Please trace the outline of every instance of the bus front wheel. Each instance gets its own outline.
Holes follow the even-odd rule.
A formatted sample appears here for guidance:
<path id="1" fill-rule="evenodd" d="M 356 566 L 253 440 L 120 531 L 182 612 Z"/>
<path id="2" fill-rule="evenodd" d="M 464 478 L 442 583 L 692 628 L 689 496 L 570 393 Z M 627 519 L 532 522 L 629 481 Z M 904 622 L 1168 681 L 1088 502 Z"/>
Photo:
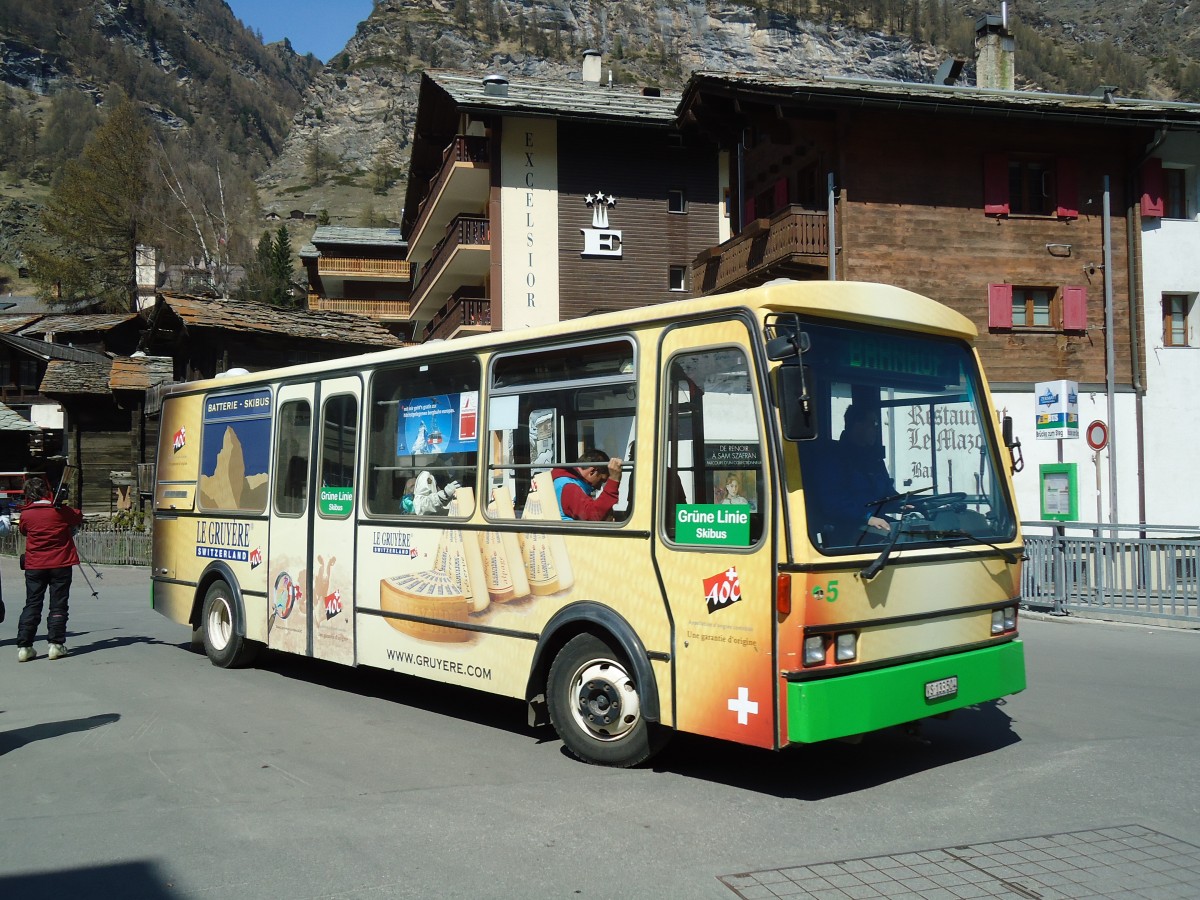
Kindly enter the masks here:
<path id="1" fill-rule="evenodd" d="M 583 761 L 594 764 L 618 767 L 629 767 L 645 761 L 658 749 L 655 740 L 659 730 L 646 721 L 642 714 L 640 693 L 629 666 L 608 643 L 593 635 L 584 633 L 569 640 L 555 657 L 549 672 L 547 696 L 550 720 L 570 752 Z"/>
<path id="2" fill-rule="evenodd" d="M 257 653 L 258 645 L 246 639 L 240 617 L 241 611 L 230 587 L 223 581 L 216 581 L 209 588 L 205 596 L 202 614 L 203 637 L 205 652 L 213 665 L 224 668 L 234 668 L 248 665 Z"/>

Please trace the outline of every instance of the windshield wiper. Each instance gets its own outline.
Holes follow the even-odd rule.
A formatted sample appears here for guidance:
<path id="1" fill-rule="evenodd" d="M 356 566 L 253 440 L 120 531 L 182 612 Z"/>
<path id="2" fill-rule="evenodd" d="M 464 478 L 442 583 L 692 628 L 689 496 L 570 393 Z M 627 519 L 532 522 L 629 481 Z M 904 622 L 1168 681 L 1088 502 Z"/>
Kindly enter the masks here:
<path id="1" fill-rule="evenodd" d="M 1014 553 L 996 544 L 961 529 L 953 529 L 951 530 L 940 530 L 928 532 L 933 538 L 963 538 L 978 544 L 990 547 L 998 551 L 1008 563 L 1016 563 L 1018 558 Z"/>
<path id="2" fill-rule="evenodd" d="M 865 581 L 873 579 L 886 564 L 892 551 L 897 543 L 901 533 L 909 534 L 914 533 L 897 521 L 890 538 L 880 555 L 871 563 L 859 572 L 859 576 Z"/>

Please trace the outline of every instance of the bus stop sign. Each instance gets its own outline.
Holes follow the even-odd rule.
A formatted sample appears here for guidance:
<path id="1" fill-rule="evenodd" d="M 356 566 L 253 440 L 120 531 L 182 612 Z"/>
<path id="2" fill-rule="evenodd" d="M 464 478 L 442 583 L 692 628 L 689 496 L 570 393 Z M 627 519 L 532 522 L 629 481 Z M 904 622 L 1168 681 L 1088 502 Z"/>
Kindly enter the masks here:
<path id="1" fill-rule="evenodd" d="M 1086 432 L 1086 439 L 1089 447 L 1095 451 L 1103 450 L 1106 446 L 1108 441 L 1108 429 L 1104 422 L 1099 420 L 1095 420 L 1088 425 Z"/>

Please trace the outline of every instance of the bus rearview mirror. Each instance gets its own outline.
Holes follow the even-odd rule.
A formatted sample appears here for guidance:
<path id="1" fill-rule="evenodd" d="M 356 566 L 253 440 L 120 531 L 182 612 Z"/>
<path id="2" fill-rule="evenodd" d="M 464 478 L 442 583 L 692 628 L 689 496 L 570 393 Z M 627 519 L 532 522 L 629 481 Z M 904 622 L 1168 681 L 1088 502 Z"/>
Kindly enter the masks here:
<path id="1" fill-rule="evenodd" d="M 811 384 L 812 376 L 810 366 L 783 366 L 778 369 L 777 398 L 785 439 L 793 441 L 811 440 L 818 437 L 818 431 L 814 404 L 801 400 L 808 395 L 804 389 L 806 383 Z"/>

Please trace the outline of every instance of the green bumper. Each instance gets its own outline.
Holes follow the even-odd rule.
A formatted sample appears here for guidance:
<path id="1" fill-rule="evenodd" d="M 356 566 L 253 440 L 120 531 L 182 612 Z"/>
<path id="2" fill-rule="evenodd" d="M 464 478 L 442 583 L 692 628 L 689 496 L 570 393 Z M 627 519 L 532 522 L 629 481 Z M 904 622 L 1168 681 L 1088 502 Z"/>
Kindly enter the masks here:
<path id="1" fill-rule="evenodd" d="M 865 733 L 943 713 L 1017 693 L 1026 687 L 1023 642 L 1016 640 L 1005 644 L 882 669 L 811 681 L 791 682 L 787 684 L 787 740 L 808 743 Z M 957 693 L 926 701 L 925 685 L 951 677 L 958 677 Z"/>

